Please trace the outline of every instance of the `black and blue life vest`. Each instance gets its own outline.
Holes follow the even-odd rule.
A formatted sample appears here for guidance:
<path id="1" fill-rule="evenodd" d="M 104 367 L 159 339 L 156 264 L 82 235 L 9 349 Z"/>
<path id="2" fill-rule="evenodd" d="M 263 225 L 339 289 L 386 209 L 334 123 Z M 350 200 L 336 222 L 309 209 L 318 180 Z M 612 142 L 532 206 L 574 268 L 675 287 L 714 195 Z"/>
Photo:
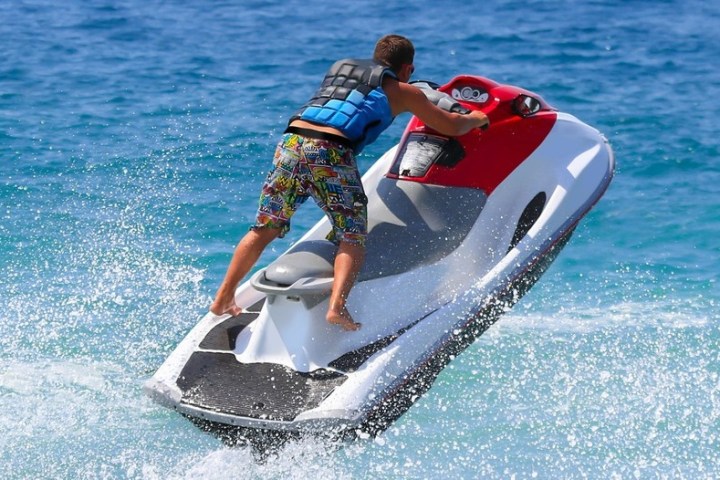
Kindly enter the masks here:
<path id="1" fill-rule="evenodd" d="M 382 87 L 382 82 L 385 75 L 398 78 L 387 66 L 381 65 L 371 60 L 344 59 L 336 62 L 327 73 L 320 87 L 313 97 L 291 118 L 290 122 L 299 119 L 323 126 L 335 128 L 353 142 L 355 153 L 359 153 L 365 145 L 373 142 L 394 120 L 389 101 Z"/>

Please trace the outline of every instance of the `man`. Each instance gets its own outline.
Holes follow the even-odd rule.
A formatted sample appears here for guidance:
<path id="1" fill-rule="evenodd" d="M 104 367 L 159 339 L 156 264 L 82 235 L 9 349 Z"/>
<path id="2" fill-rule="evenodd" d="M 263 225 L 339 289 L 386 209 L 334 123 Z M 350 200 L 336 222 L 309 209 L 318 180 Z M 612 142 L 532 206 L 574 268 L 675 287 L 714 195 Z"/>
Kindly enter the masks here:
<path id="1" fill-rule="evenodd" d="M 288 232 L 290 218 L 300 204 L 311 195 L 332 221 L 333 231 L 328 238 L 338 244 L 334 267 L 334 279 L 326 320 L 350 331 L 360 328 L 346 308 L 346 301 L 364 260 L 367 231 L 367 198 L 364 193 L 354 156 L 387 128 L 399 113 L 410 112 L 436 131 L 451 136 L 460 136 L 474 128 L 486 126 L 489 120 L 482 112 L 474 111 L 466 115 L 447 112 L 433 105 L 421 90 L 407 83 L 414 71 L 414 47 L 408 39 L 398 35 L 386 35 L 377 42 L 372 60 L 341 60 L 333 65 L 315 96 L 293 116 L 275 152 L 274 165 L 263 186 L 256 223 L 238 244 L 223 282 L 210 309 L 216 315 L 228 314 L 237 315 L 242 311 L 234 302 L 234 292 L 238 283 L 249 271 L 270 241 Z"/>

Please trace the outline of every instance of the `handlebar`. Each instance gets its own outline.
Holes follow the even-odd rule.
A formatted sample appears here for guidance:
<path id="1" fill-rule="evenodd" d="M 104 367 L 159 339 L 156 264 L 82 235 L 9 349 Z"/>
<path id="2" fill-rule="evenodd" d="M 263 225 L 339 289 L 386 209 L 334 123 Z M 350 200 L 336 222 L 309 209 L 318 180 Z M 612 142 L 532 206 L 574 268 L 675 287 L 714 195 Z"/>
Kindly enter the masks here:
<path id="1" fill-rule="evenodd" d="M 437 90 L 437 84 L 431 84 L 430 82 L 418 81 L 412 83 L 422 91 L 431 102 L 440 108 L 450 112 L 466 115 L 471 113 L 471 110 L 464 107 L 450 95 L 444 92 Z M 479 128 L 482 130 L 487 130 L 490 124 L 486 124 Z"/>

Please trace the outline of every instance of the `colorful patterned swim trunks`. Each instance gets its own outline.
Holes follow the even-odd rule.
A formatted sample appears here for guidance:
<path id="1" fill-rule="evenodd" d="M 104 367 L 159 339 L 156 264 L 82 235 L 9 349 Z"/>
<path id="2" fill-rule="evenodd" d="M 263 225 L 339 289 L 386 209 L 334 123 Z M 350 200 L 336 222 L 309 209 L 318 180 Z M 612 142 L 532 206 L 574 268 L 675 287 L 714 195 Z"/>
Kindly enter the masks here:
<path id="1" fill-rule="evenodd" d="M 331 140 L 310 138 L 293 133 L 285 133 L 278 145 L 274 157 L 273 168 L 269 173 L 262 188 L 256 222 L 252 228 L 281 228 L 280 237 L 284 236 L 290 228 L 290 219 L 299 205 L 304 203 L 311 195 L 328 216 L 333 226 L 333 231 L 327 238 L 334 242 L 345 241 L 355 244 L 364 245 L 367 234 L 367 198 L 364 192 L 352 149 Z"/>

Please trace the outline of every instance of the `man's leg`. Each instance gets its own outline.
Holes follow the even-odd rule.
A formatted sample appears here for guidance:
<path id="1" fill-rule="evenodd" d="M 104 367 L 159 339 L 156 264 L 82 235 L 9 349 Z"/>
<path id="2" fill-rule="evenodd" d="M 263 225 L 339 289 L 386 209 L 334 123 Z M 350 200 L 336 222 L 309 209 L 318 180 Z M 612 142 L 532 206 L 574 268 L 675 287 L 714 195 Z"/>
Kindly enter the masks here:
<path id="1" fill-rule="evenodd" d="M 341 241 L 336 256 L 334 264 L 334 274 L 333 289 L 331 295 L 326 319 L 330 323 L 339 325 L 346 330 L 352 331 L 360 328 L 361 324 L 354 321 L 346 308 L 346 301 L 364 261 L 365 253 L 365 247 L 362 245 Z"/>
<path id="2" fill-rule="evenodd" d="M 234 303 L 234 294 L 238 283 L 252 268 L 267 245 L 280 234 L 281 229 L 266 227 L 250 230 L 238 243 L 224 279 L 210 308 L 211 312 L 218 316 L 227 313 L 235 316 L 241 314 L 241 309 Z"/>

